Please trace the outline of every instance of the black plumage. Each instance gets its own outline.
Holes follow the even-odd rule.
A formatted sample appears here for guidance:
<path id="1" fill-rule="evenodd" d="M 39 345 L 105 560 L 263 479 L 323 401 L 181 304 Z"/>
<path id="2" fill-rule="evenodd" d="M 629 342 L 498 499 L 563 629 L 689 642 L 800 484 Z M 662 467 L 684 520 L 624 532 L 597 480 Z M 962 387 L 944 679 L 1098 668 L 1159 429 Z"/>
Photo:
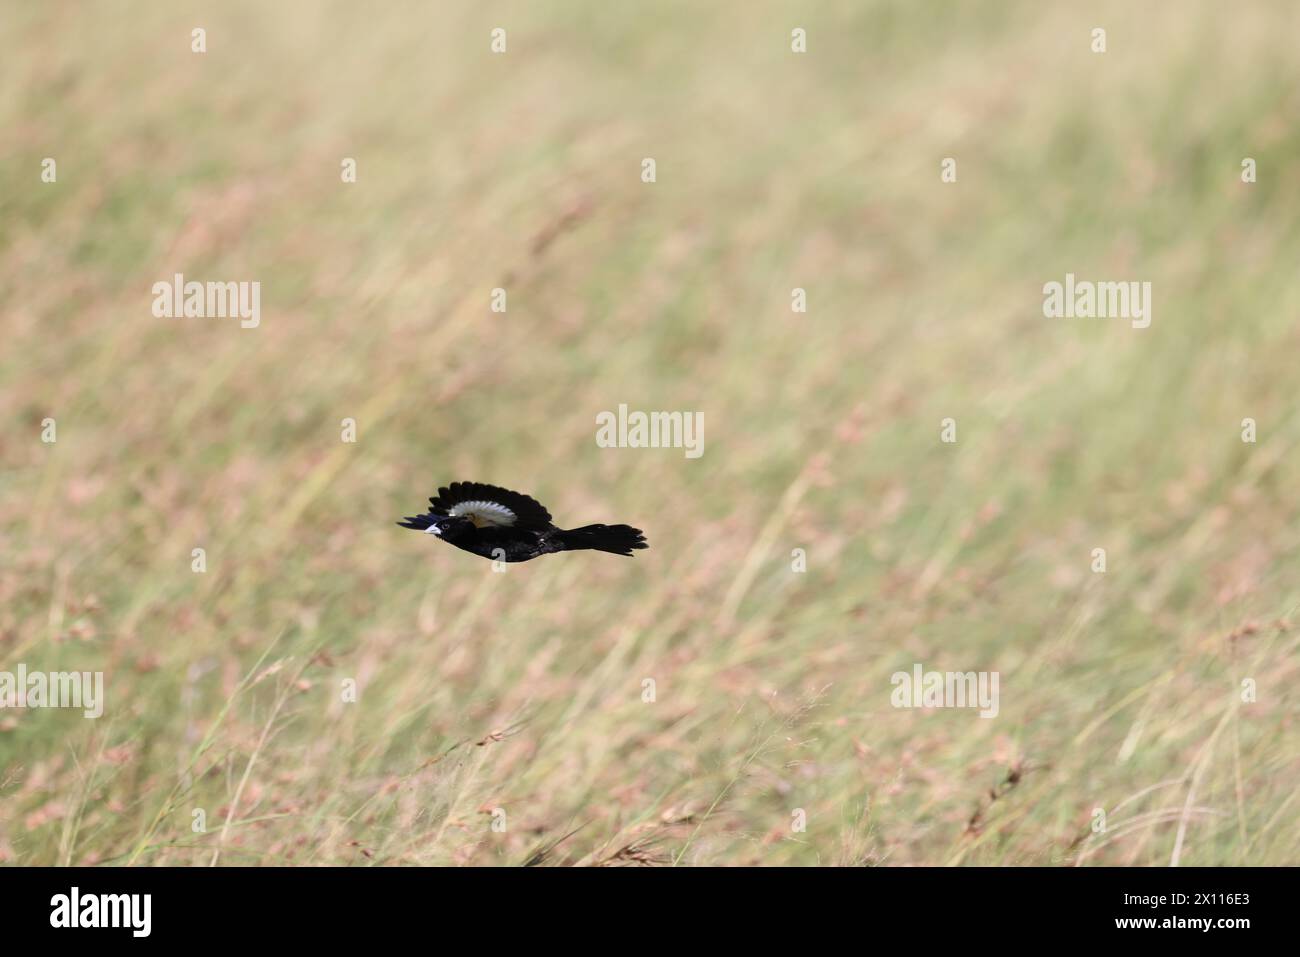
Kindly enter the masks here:
<path id="1" fill-rule="evenodd" d="M 407 517 L 397 525 L 431 534 L 457 547 L 489 559 L 510 562 L 528 561 L 541 555 L 573 550 L 597 550 L 631 557 L 633 550 L 648 548 L 641 530 L 625 525 L 595 524 L 567 530 L 556 527 L 547 509 L 529 496 L 491 485 L 469 482 L 457 482 L 438 490 L 425 514 Z"/>

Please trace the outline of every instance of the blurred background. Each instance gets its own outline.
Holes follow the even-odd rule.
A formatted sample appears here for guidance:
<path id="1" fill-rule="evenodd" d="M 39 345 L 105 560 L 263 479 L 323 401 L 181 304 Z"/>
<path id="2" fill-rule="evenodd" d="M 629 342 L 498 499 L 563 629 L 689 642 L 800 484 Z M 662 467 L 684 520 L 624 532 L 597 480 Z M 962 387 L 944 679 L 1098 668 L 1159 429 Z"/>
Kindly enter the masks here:
<path id="1" fill-rule="evenodd" d="M 12 864 L 1284 864 L 1299 859 L 1296 578 L 1300 419 L 1294 395 L 1300 297 L 1300 70 L 1293 3 L 736 2 L 714 3 L 83 3 L 9 4 L 0 33 L 0 669 L 104 671 L 107 702 L 98 721 L 69 710 L 0 710 L 0 862 Z M 652 548 L 630 560 L 583 552 L 506 570 L 393 526 L 451 480 L 487 481 L 536 495 L 565 526 L 617 520 L 643 527 Z M 1065 277 L 1152 282 L 1153 324 L 1042 317 L 1042 286 Z M 1000 713 L 890 707 L 891 675 L 912 668 L 1000 673 Z M 261 321 L 154 318 L 151 286 L 173 277 L 261 283 Z M 618 407 L 702 413 L 706 451 L 598 448 L 595 415 Z M 793 288 L 807 290 L 807 314 L 791 312 Z"/>

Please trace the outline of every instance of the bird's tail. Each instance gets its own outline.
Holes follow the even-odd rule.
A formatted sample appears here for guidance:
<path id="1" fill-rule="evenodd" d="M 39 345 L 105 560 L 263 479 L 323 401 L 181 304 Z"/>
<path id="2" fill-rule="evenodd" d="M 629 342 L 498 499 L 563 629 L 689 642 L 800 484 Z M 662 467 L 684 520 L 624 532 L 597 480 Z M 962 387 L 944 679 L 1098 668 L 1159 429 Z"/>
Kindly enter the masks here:
<path id="1" fill-rule="evenodd" d="M 644 549 L 648 547 L 641 530 L 625 525 L 614 525 L 594 524 L 575 529 L 560 531 L 557 537 L 567 550 L 580 550 L 589 549 L 627 556 L 631 556 L 634 549 Z"/>

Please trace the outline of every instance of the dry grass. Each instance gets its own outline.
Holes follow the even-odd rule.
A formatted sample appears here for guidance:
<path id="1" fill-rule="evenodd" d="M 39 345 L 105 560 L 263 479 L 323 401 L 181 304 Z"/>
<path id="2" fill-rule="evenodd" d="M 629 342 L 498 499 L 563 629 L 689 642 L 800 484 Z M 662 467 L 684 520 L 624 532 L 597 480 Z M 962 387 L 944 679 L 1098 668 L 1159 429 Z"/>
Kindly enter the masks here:
<path id="1" fill-rule="evenodd" d="M 1300 302 L 1300 74 L 1292 3 L 930 4 L 856 3 L 389 5 L 379 15 L 350 4 L 37 4 L 10 11 L 0 42 L 0 404 L 0 668 L 104 670 L 109 706 L 98 722 L 60 711 L 0 711 L 0 861 L 17 863 L 266 864 L 1225 864 L 1297 862 L 1297 586 L 1300 414 L 1293 399 Z M 632 521 L 652 544 L 633 561 L 582 554 L 511 567 L 507 573 L 391 524 L 452 478 L 497 482 L 535 493 L 562 521 Z M 1065 274 L 1153 281 L 1153 327 L 1041 318 L 1041 285 Z M 152 317 L 149 288 L 170 275 L 263 283 L 262 326 Z M 594 415 L 618 405 L 703 412 L 706 454 L 596 448 Z M 892 709 L 889 677 L 911 667 L 1001 672 L 1001 714 Z M 508 28 L 508 55 L 488 53 L 489 28 Z M 959 183 L 939 184 L 942 157 L 958 157 Z M 808 29 L 809 54 L 789 53 L 791 27 Z M 808 316 L 790 314 L 793 286 L 809 290 Z M 1109 28 L 1109 53 L 1088 52 L 1095 25 Z M 1259 183 L 1238 181 L 1241 157 L 1258 159 Z M 207 27 L 209 53 L 188 52 L 193 26 Z M 509 288 L 509 313 L 488 311 L 494 286 Z M 359 182 L 339 183 L 342 157 L 358 158 Z M 943 417 L 959 420 L 957 445 L 938 442 Z M 641 157 L 657 158 L 659 182 L 639 182 Z M 39 183 L 44 156 L 58 159 L 58 184 Z M 1107 574 L 1088 570 L 1093 547 L 1108 549 Z M 1238 439 L 1244 416 L 1260 423 L 1256 445 Z M 190 572 L 192 548 L 207 549 L 207 574 Z M 358 442 L 340 442 L 342 418 L 358 420 Z M 57 419 L 58 443 L 39 441 L 44 417 Z M 808 572 L 791 573 L 791 549 L 807 549 Z"/>

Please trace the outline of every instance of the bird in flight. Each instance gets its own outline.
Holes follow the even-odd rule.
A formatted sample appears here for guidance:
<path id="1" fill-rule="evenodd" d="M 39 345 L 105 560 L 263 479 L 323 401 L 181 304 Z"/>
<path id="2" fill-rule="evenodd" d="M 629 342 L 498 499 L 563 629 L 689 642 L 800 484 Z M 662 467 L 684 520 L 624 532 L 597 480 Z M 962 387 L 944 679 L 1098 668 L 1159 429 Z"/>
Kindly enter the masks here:
<path id="1" fill-rule="evenodd" d="M 531 497 L 491 485 L 469 482 L 457 482 L 439 489 L 426 514 L 407 517 L 397 524 L 403 527 L 423 531 L 462 549 L 493 560 L 512 562 L 527 561 L 542 555 L 565 551 L 595 550 L 631 557 L 633 550 L 648 548 L 641 530 L 624 525 L 595 524 L 567 530 L 555 526 L 547 509 Z"/>

